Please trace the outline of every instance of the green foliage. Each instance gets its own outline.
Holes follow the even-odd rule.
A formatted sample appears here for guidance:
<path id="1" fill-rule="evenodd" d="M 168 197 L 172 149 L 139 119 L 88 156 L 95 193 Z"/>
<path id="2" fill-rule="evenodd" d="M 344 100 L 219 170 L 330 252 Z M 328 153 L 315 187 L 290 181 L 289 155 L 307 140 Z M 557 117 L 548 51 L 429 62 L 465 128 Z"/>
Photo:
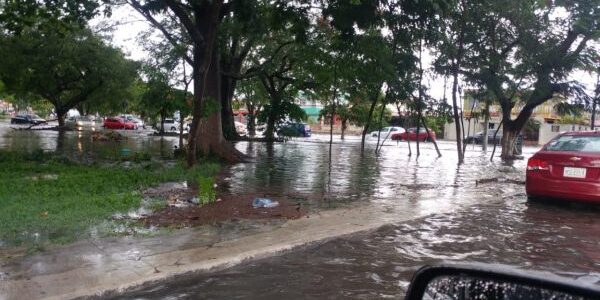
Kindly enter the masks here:
<path id="1" fill-rule="evenodd" d="M 161 182 L 178 181 L 205 176 L 214 176 L 219 168 L 218 164 L 206 162 L 193 169 L 186 169 L 180 164 L 170 167 L 159 164 L 150 164 L 143 167 L 134 165 L 128 169 L 113 165 L 96 165 L 92 167 L 67 161 L 51 153 L 46 153 L 40 150 L 30 153 L 0 152 L 0 233 L 0 240 L 15 245 L 23 244 L 28 245 L 47 242 L 56 243 L 70 242 L 76 239 L 88 237 L 90 229 L 108 219 L 115 213 L 125 213 L 140 206 L 141 197 L 140 190 Z"/>
<path id="2" fill-rule="evenodd" d="M 43 30 L 56 30 L 60 32 L 65 32 L 71 30 L 73 26 L 85 26 L 86 22 L 96 16 L 100 11 L 100 5 L 109 0 L 59 0 L 45 1 L 23 0 L 5 0 L 0 3 L 0 26 L 12 33 L 21 34 L 30 27 L 37 27 Z M 110 14 L 110 6 L 105 6 L 104 14 Z"/>
<path id="3" fill-rule="evenodd" d="M 200 205 L 204 205 L 216 202 L 215 178 L 210 176 L 200 176 L 198 180 L 198 196 L 200 201 Z"/>
<path id="4" fill-rule="evenodd" d="M 517 130 L 521 129 L 533 109 L 551 99 L 558 93 L 569 97 L 580 105 L 590 100 L 583 92 L 579 83 L 567 80 L 575 69 L 589 69 L 597 67 L 598 48 L 592 46 L 592 41 L 598 39 L 600 32 L 600 23 L 599 0 L 581 1 L 547 1 L 527 0 L 521 1 L 496 0 L 492 1 L 467 1 L 457 2 L 439 30 L 440 34 L 436 67 L 440 74 L 448 75 L 457 60 L 461 60 L 460 71 L 472 85 L 484 87 L 491 92 L 505 112 L 511 111 L 518 100 L 524 103 L 517 119 L 504 119 L 504 123 Z"/>
<path id="5" fill-rule="evenodd" d="M 259 113 L 257 117 L 258 121 L 262 123 L 266 123 L 269 117 L 273 117 L 275 120 L 275 124 L 280 124 L 288 119 L 294 121 L 306 121 L 308 117 L 305 111 L 298 105 L 288 101 L 283 102 L 274 109 L 274 106 L 270 104 L 266 104 L 263 108 Z"/>
<path id="6" fill-rule="evenodd" d="M 47 101 L 51 103 L 58 114 L 64 114 L 70 109 L 84 102 L 88 103 L 121 100 L 127 93 L 131 84 L 137 75 L 136 64 L 126 59 L 120 50 L 107 45 L 101 38 L 87 29 L 73 29 L 65 33 L 50 30 L 46 31 L 41 31 L 35 28 L 23 28 L 22 35 L 4 36 L 0 45 L 0 55 L 7 58 L 0 63 L 0 78 L 5 84 L 7 90 L 18 98 L 27 98 L 39 101 Z"/>

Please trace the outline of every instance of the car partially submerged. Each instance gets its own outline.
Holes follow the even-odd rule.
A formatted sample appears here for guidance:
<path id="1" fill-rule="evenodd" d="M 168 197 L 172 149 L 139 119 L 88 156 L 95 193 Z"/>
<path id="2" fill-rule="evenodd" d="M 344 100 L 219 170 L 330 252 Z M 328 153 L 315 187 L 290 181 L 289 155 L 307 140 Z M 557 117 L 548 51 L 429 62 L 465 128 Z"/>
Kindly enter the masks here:
<path id="1" fill-rule="evenodd" d="M 97 118 L 93 116 L 74 116 L 66 119 L 65 122 L 66 126 L 70 128 L 78 129 L 91 128 L 101 127 L 102 125 L 102 120 L 101 118 Z"/>
<path id="2" fill-rule="evenodd" d="M 135 124 L 135 129 L 143 128 L 144 130 L 146 127 L 145 122 L 141 119 L 133 115 L 129 114 L 125 114 L 120 116 L 123 119 L 127 121 L 132 122 Z"/>
<path id="3" fill-rule="evenodd" d="M 36 125 L 46 123 L 48 122 L 44 119 L 40 117 L 35 114 L 19 114 L 11 118 L 11 124 L 29 124 Z"/>
<path id="4" fill-rule="evenodd" d="M 530 158 L 527 165 L 526 178 L 526 193 L 530 199 L 548 198 L 575 201 L 592 202 L 600 204 L 600 132 L 568 132 L 560 135 L 552 140 Z"/>
<path id="5" fill-rule="evenodd" d="M 417 140 L 425 142 L 426 141 L 431 141 L 436 139 L 436 135 L 434 131 L 430 130 L 427 130 L 424 128 L 422 126 L 417 134 L 417 128 L 410 128 L 405 132 L 392 134 L 391 139 L 398 141 L 407 141 L 405 140 L 413 141 L 417 141 Z"/>
<path id="6" fill-rule="evenodd" d="M 401 127 L 395 127 L 391 126 L 393 127 L 385 127 L 380 130 L 382 131 L 376 130 L 377 131 L 372 131 L 370 134 L 371 137 L 377 137 L 379 134 L 381 138 L 389 138 L 391 134 L 403 133 L 407 130 Z"/>
<path id="7" fill-rule="evenodd" d="M 497 134 L 495 129 L 490 129 L 487 134 L 487 138 L 488 144 L 493 144 L 494 142 L 494 135 L 496 144 L 500 144 L 500 142 L 502 139 L 503 135 L 503 131 L 499 130 Z M 468 144 L 482 144 L 484 140 L 484 132 L 482 132 L 484 131 L 478 132 L 473 135 L 466 138 L 464 142 Z"/>
<path id="8" fill-rule="evenodd" d="M 278 136 L 295 137 L 310 137 L 312 132 L 311 133 L 311 129 L 309 125 L 304 123 L 286 123 L 279 128 L 277 132 Z"/>

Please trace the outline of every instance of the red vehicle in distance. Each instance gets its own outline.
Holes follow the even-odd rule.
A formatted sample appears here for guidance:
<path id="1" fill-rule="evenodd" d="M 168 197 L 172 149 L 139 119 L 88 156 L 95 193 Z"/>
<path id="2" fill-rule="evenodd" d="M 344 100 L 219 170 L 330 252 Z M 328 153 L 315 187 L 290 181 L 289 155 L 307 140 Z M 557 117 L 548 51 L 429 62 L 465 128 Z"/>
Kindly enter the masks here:
<path id="1" fill-rule="evenodd" d="M 569 132 L 560 135 L 553 139 L 528 160 L 526 175 L 526 193 L 530 199 L 547 198 L 556 198 L 571 201 L 579 201 L 600 203 L 600 132 Z"/>
<path id="2" fill-rule="evenodd" d="M 434 131 L 430 130 L 428 131 L 424 128 L 420 128 L 418 134 L 417 133 L 417 128 L 410 128 L 405 132 L 392 134 L 391 139 L 399 141 L 402 140 L 416 141 L 417 139 L 420 141 L 429 141 L 434 140 L 436 139 L 436 135 Z"/>
<path id="3" fill-rule="evenodd" d="M 136 126 L 135 122 L 130 121 L 126 121 L 125 119 L 118 117 L 109 117 L 111 118 L 106 118 L 103 123 L 103 127 L 106 129 L 129 129 L 134 130 Z"/>

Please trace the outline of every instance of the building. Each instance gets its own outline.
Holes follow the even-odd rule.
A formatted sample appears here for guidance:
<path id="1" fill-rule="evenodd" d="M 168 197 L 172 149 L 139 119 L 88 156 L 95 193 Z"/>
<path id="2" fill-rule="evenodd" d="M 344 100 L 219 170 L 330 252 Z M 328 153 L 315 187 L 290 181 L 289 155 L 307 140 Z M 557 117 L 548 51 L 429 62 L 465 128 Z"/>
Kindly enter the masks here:
<path id="1" fill-rule="evenodd" d="M 581 124 L 561 124 L 561 116 L 556 112 L 555 105 L 566 100 L 563 96 L 558 96 L 547 101 L 535 108 L 530 119 L 536 120 L 539 125 L 537 132 L 529 132 L 524 136 L 532 143 L 542 145 L 546 143 L 561 132 L 570 131 L 585 131 L 591 129 L 590 122 L 585 122 Z M 462 108 L 465 136 L 469 136 L 484 130 L 485 125 L 484 120 L 483 113 L 485 106 L 483 99 L 477 102 L 474 91 L 466 91 L 463 98 Z M 499 104 L 491 104 L 489 108 L 490 119 L 488 125 L 488 130 L 496 130 L 501 123 L 502 111 Z M 445 124 L 445 133 L 444 138 L 448 140 L 456 140 L 456 135 L 455 124 Z M 516 118 L 523 107 L 525 103 L 517 103 L 511 112 L 512 118 Z M 584 112 L 583 120 L 590 120 L 592 116 L 588 113 Z"/>
<path id="2" fill-rule="evenodd" d="M 307 122 L 311 124 L 315 124 L 319 122 L 319 115 L 323 107 L 320 101 L 315 99 L 310 98 L 309 96 L 302 92 L 299 92 L 298 96 L 294 102 L 302 108 L 308 117 Z"/>

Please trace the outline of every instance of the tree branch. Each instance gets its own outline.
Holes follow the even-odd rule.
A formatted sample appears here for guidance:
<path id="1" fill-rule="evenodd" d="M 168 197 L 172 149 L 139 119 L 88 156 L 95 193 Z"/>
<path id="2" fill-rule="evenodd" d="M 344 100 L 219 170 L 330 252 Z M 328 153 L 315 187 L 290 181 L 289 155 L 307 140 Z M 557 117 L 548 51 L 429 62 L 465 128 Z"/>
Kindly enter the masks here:
<path id="1" fill-rule="evenodd" d="M 128 0 L 128 4 L 141 14 L 145 18 L 150 22 L 152 26 L 160 31 L 165 37 L 175 48 L 179 48 L 179 43 L 175 37 L 159 22 L 136 0 Z M 183 58 L 189 63 L 193 65 L 193 61 L 189 55 L 182 53 Z"/>
<path id="2" fill-rule="evenodd" d="M 205 39 L 200 31 L 195 25 L 190 16 L 184 9 L 180 2 L 173 0 L 164 0 L 166 4 L 173 12 L 177 16 L 196 45 L 202 45 L 205 43 Z"/>

